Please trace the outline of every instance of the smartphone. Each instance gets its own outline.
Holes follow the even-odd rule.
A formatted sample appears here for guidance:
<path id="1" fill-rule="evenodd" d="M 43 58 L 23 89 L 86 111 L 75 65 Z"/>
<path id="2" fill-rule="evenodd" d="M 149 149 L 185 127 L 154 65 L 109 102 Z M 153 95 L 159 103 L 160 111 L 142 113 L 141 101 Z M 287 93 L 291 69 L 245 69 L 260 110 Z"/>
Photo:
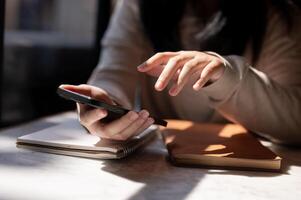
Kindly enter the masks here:
<path id="1" fill-rule="evenodd" d="M 101 120 L 104 122 L 110 122 L 117 119 L 121 117 L 130 111 L 130 110 L 117 106 L 106 103 L 102 101 L 97 100 L 85 95 L 77 93 L 73 91 L 61 88 L 57 88 L 57 94 L 61 97 L 65 99 L 74 101 L 83 104 L 91 106 L 97 108 L 102 108 L 107 110 L 108 112 L 108 116 Z M 167 121 L 151 116 L 154 120 L 154 124 L 160 125 L 163 126 L 167 126 Z"/>

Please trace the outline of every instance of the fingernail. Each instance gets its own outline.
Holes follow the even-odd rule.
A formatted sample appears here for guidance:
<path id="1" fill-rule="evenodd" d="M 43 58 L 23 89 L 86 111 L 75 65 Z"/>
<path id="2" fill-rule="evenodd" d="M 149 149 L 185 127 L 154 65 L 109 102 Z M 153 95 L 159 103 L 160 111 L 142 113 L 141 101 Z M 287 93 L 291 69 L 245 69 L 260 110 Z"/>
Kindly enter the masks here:
<path id="1" fill-rule="evenodd" d="M 154 123 L 154 119 L 150 117 L 149 119 L 148 117 L 148 122 L 149 124 L 153 124 Z"/>
<path id="2" fill-rule="evenodd" d="M 145 67 L 145 62 L 141 64 L 136 68 L 139 70 L 146 68 Z"/>
<path id="3" fill-rule="evenodd" d="M 135 112 L 131 111 L 130 110 L 129 115 L 130 120 L 134 121 L 134 120 L 138 118 L 138 114 Z"/>
<path id="4" fill-rule="evenodd" d="M 163 82 L 158 80 L 155 85 L 155 88 L 160 91 L 161 91 L 163 86 Z"/>
<path id="5" fill-rule="evenodd" d="M 199 84 L 195 84 L 193 87 L 194 90 L 199 91 L 201 87 L 201 85 Z"/>
<path id="6" fill-rule="evenodd" d="M 149 116 L 149 112 L 145 110 L 143 110 L 139 113 L 141 117 L 141 118 L 145 119 Z"/>
<path id="7" fill-rule="evenodd" d="M 175 96 L 177 93 L 177 87 L 174 87 L 170 89 L 169 93 L 171 96 Z"/>

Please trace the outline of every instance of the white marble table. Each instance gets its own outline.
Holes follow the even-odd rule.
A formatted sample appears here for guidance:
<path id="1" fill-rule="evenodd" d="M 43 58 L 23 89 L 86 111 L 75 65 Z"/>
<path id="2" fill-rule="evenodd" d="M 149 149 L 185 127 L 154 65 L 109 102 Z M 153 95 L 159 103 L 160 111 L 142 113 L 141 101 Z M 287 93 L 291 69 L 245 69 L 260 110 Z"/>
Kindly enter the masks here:
<path id="1" fill-rule="evenodd" d="M 268 199 L 301 199 L 301 149 L 290 149 L 265 143 L 284 158 L 284 173 L 253 172 L 245 171 L 228 171 L 193 168 L 181 168 L 172 166 L 166 159 L 167 152 L 159 138 L 139 152 L 125 159 L 117 161 L 107 161 L 79 158 L 35 152 L 16 148 L 15 141 L 17 137 L 69 120 L 75 117 L 73 113 L 66 113 L 60 115 L 46 118 L 33 122 L 0 131 L 0 200 L 18 199 L 22 200 L 31 199 L 47 199 L 51 200 L 58 199 L 82 199 L 86 200 L 93 199 L 125 199 L 129 200 L 142 199 L 178 200 L 187 199 L 219 199 L 244 200 L 249 199 L 253 200 Z"/>

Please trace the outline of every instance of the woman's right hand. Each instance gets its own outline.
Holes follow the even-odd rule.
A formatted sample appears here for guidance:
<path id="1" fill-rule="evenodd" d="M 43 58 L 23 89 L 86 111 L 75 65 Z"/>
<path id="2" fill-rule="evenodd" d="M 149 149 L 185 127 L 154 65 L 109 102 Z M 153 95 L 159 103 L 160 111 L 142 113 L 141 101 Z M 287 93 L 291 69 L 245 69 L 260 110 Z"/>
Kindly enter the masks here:
<path id="1" fill-rule="evenodd" d="M 108 112 L 104 109 L 95 108 L 90 106 L 77 103 L 78 114 L 80 122 L 91 134 L 99 136 L 101 138 L 116 140 L 126 140 L 140 133 L 154 123 L 153 119 L 149 117 L 148 111 L 142 110 L 138 113 L 134 111 L 130 111 L 119 119 L 113 121 L 109 123 L 102 123 L 101 120 L 107 116 Z M 101 100 L 113 105 L 115 104 L 111 99 L 106 91 L 100 88 L 94 86 L 86 85 L 81 85 L 77 86 L 71 85 L 62 85 L 59 87 L 69 90 L 85 95 L 97 100 Z"/>

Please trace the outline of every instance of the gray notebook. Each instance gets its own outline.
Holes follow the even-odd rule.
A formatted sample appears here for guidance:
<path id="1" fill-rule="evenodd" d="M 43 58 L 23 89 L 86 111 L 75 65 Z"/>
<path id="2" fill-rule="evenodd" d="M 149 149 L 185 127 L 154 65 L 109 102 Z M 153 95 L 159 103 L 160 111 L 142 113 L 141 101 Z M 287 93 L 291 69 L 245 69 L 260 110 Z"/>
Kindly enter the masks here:
<path id="1" fill-rule="evenodd" d="M 153 125 L 138 135 L 125 142 L 105 140 L 98 137 L 90 134 L 81 126 L 77 120 L 74 120 L 55 126 L 33 133 L 17 138 L 17 147 L 29 149 L 43 152 L 73 156 L 104 159 L 117 159 L 122 158 L 128 155 L 155 137 L 158 127 Z"/>

